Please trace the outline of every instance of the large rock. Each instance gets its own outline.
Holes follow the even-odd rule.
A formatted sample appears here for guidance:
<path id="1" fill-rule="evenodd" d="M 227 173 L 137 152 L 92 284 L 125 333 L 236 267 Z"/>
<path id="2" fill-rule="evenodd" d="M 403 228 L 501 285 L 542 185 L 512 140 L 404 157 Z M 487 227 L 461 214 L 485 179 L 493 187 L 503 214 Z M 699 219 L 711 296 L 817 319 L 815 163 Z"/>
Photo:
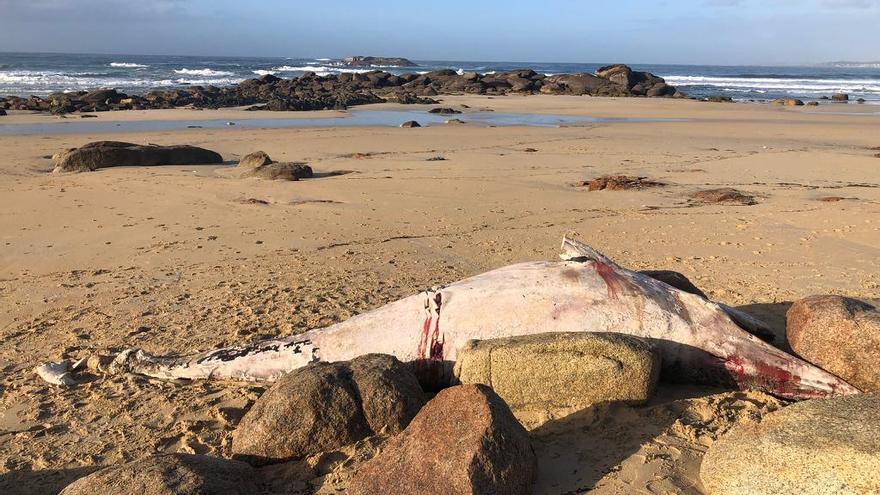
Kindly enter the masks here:
<path id="1" fill-rule="evenodd" d="M 633 72 L 630 67 L 622 64 L 614 64 L 616 65 L 607 66 L 599 68 L 596 72 L 596 76 L 610 81 L 621 86 L 631 89 L 636 83 L 633 76 Z"/>
<path id="2" fill-rule="evenodd" d="M 296 181 L 306 178 L 311 178 L 315 175 L 312 169 L 307 163 L 291 162 L 275 162 L 250 169 L 243 170 L 240 177 L 253 177 L 271 180 L 285 180 Z"/>
<path id="3" fill-rule="evenodd" d="M 773 104 L 777 106 L 802 106 L 805 104 L 802 100 L 794 98 L 781 98 L 773 101 Z"/>
<path id="4" fill-rule="evenodd" d="M 273 163 L 273 161 L 268 154 L 262 151 L 256 151 L 241 158 L 237 167 L 244 169 L 253 169 Z"/>
<path id="5" fill-rule="evenodd" d="M 362 411 L 367 424 L 372 432 L 394 434 L 403 431 L 425 404 L 425 397 L 416 377 L 411 368 L 397 360 L 394 356 L 377 354 L 372 354 L 359 357 L 349 362 L 352 378 L 360 398 Z"/>
<path id="6" fill-rule="evenodd" d="M 448 494 L 487 494 L 524 495 L 529 493 L 536 476 L 536 459 L 526 432 L 513 416 L 505 403 L 488 387 L 481 385 L 464 385 L 443 390 L 423 408 L 403 433 L 391 439 L 380 454 L 365 464 L 351 479 L 348 493 L 352 495 L 370 495 L 405 494 L 409 495 Z"/>
<path id="7" fill-rule="evenodd" d="M 642 404 L 650 398 L 658 380 L 660 365 L 660 357 L 647 342 L 636 337 L 621 334 L 576 332 L 572 333 L 551 333 L 469 342 L 460 349 L 454 371 L 456 377 L 462 384 L 480 383 L 491 387 L 513 410 L 526 409 L 543 409 L 550 410 L 575 407 L 610 401 Z"/>
<path id="8" fill-rule="evenodd" d="M 93 171 L 102 168 L 121 166 L 195 165 L 204 164 L 218 164 L 224 162 L 220 154 L 209 150 L 189 145 L 161 146 L 157 145 L 139 145 L 125 142 L 107 141 L 99 141 L 59 153 L 53 156 L 56 173 Z"/>
<path id="9" fill-rule="evenodd" d="M 107 467 L 80 479 L 65 488 L 60 495 L 127 495 L 131 494 L 146 495 L 251 495 L 259 492 L 259 488 L 255 483 L 256 474 L 253 468 L 245 463 L 221 459 L 200 455 L 178 454 L 166 454 L 147 458 L 124 464 Z"/>
<path id="10" fill-rule="evenodd" d="M 716 442 L 704 457 L 701 469 L 701 478 L 710 495 L 784 495 L 791 494 L 816 495 L 880 493 L 880 397 L 874 394 L 865 394 L 822 400 L 811 400 L 795 404 L 768 415 L 758 424 L 746 425 L 735 428 Z"/>
<path id="11" fill-rule="evenodd" d="M 415 376 L 410 369 L 391 356 L 365 355 L 350 362 L 328 363 L 316 363 L 294 371 L 280 378 L 253 406 L 245 415 L 233 434 L 232 451 L 235 457 L 257 465 L 300 458 L 353 443 L 375 433 L 397 433 L 405 427 L 424 403 L 424 398 Z"/>
<path id="12" fill-rule="evenodd" d="M 842 378 L 863 391 L 880 392 L 880 316 L 880 300 L 859 300 L 840 296 L 829 295 L 825 296 L 812 296 L 795 302 L 787 313 L 787 337 L 794 352 L 803 358 Z"/>

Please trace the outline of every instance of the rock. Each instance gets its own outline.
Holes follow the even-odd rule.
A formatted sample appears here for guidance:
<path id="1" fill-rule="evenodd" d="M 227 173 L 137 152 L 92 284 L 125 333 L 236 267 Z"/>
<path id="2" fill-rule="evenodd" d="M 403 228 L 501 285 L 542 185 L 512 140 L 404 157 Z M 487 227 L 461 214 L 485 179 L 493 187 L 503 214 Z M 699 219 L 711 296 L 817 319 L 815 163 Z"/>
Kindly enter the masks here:
<path id="1" fill-rule="evenodd" d="M 385 57 L 363 56 L 349 56 L 342 60 L 343 64 L 350 66 L 370 66 L 393 67 L 415 67 L 418 65 L 406 58 L 398 57 Z"/>
<path id="2" fill-rule="evenodd" d="M 633 72 L 628 66 L 621 64 L 617 64 L 609 66 L 601 67 L 596 71 L 595 75 L 600 78 L 609 80 L 611 82 L 630 89 L 635 85 L 635 81 L 633 77 Z"/>
<path id="3" fill-rule="evenodd" d="M 704 101 L 719 103 L 729 103 L 733 102 L 733 101 L 732 97 L 728 96 L 724 96 L 716 95 L 715 96 L 711 96 L 707 97 Z"/>
<path id="4" fill-rule="evenodd" d="M 645 270 L 638 272 L 663 282 L 673 287 L 688 293 L 697 295 L 708 299 L 707 295 L 696 286 L 685 276 L 679 272 L 668 270 Z"/>
<path id="5" fill-rule="evenodd" d="M 857 103 L 862 104 L 866 103 L 866 100 L 863 98 L 859 98 L 855 101 L 857 101 Z"/>
<path id="6" fill-rule="evenodd" d="M 454 369 L 455 376 L 460 383 L 471 384 L 477 383 L 489 386 L 515 411 L 533 409 L 551 410 L 580 407 L 611 400 L 641 405 L 649 399 L 656 385 L 660 367 L 660 357 L 646 341 L 627 335 L 608 333 L 547 333 L 481 341 L 470 341 L 460 349 Z"/>
<path id="7" fill-rule="evenodd" d="M 353 495 L 383 495 L 398 493 L 411 495 L 446 494 L 490 494 L 525 495 L 529 493 L 536 476 L 537 462 L 527 433 L 514 417 L 505 403 L 492 389 L 482 385 L 463 385 L 443 390 L 420 411 L 403 433 L 391 439 L 377 456 L 363 465 L 350 481 L 348 494 Z"/>
<path id="8" fill-rule="evenodd" d="M 399 126 L 402 128 L 418 128 L 422 126 L 416 121 L 408 121 L 403 123 Z"/>
<path id="9" fill-rule="evenodd" d="M 350 371 L 342 364 L 315 363 L 304 368 L 295 370 L 277 380 L 273 386 L 261 396 L 244 416 L 233 434 L 232 451 L 235 458 L 257 465 L 291 460 L 353 443 L 369 435 L 370 431 L 362 412 L 356 392 L 350 378 Z"/>
<path id="10" fill-rule="evenodd" d="M 100 141 L 87 144 L 79 148 L 72 149 L 56 154 L 53 158 L 55 167 L 54 172 L 77 172 L 92 171 L 102 168 L 122 166 L 196 165 L 205 164 L 218 164 L 223 162 L 222 156 L 215 152 L 202 148 L 186 145 L 163 146 L 155 145 L 138 145 L 130 143 L 110 141 Z"/>
<path id="11" fill-rule="evenodd" d="M 424 398 L 415 376 L 410 369 L 391 356 L 366 355 L 349 362 L 331 363 L 315 363 L 283 376 L 261 397 L 245 415 L 233 434 L 232 451 L 234 457 L 255 464 L 267 464 L 300 458 L 353 443 L 375 433 L 397 433 L 405 427 L 424 403 Z"/>
<path id="12" fill-rule="evenodd" d="M 831 100 L 834 101 L 841 102 L 850 100 L 849 99 L 849 95 L 844 93 L 836 93 L 831 96 Z"/>
<path id="13" fill-rule="evenodd" d="M 293 162 L 271 162 L 271 163 L 251 168 L 247 168 L 241 171 L 240 177 L 245 178 L 258 178 L 270 180 L 283 180 L 296 181 L 307 178 L 311 178 L 315 175 L 312 169 L 307 163 Z"/>
<path id="14" fill-rule="evenodd" d="M 812 101 L 805 104 L 808 106 L 819 106 L 819 102 L 817 101 Z"/>
<path id="15" fill-rule="evenodd" d="M 875 394 L 862 394 L 823 400 L 810 400 L 791 405 L 764 417 L 760 423 L 736 427 L 722 437 L 710 448 L 703 460 L 700 474 L 704 485 L 711 495 L 776 495 L 791 494 L 816 495 L 880 493 L 880 479 L 877 475 L 880 470 L 880 398 Z"/>
<path id="16" fill-rule="evenodd" d="M 460 114 L 463 112 L 450 108 L 434 108 L 427 112 L 431 114 L 448 115 L 456 114 Z"/>
<path id="17" fill-rule="evenodd" d="M 357 357 L 349 363 L 353 381 L 361 401 L 361 408 L 370 430 L 374 433 L 396 434 L 403 431 L 425 404 L 424 394 L 415 375 L 409 367 L 390 355 L 372 354 Z"/>
<path id="18" fill-rule="evenodd" d="M 664 186 L 665 184 L 647 179 L 646 177 L 628 176 L 619 175 L 615 176 L 601 176 L 590 181 L 580 182 L 575 184 L 576 187 L 587 187 L 589 191 L 610 190 L 614 191 L 625 190 L 637 190 L 652 187 Z"/>
<path id="19" fill-rule="evenodd" d="M 6 110 L 2 109 L 0 109 L 0 116 L 6 116 L 7 114 Z"/>
<path id="20" fill-rule="evenodd" d="M 449 119 L 445 121 L 445 124 L 449 124 L 456 125 L 465 124 L 466 122 L 460 119 L 455 118 L 453 119 Z"/>
<path id="21" fill-rule="evenodd" d="M 803 100 L 792 98 L 782 98 L 773 101 L 773 104 L 777 106 L 803 106 L 804 104 Z"/>
<path id="22" fill-rule="evenodd" d="M 880 369 L 877 365 L 880 361 L 880 300 L 862 300 L 832 295 L 808 297 L 795 302 L 787 312 L 787 337 L 793 351 L 802 358 L 838 376 L 863 391 L 880 392 Z"/>
<path id="23" fill-rule="evenodd" d="M 699 191 L 691 195 L 691 198 L 698 203 L 711 204 L 732 204 L 746 206 L 757 204 L 755 197 L 732 188 L 719 188 L 714 189 Z"/>
<path id="24" fill-rule="evenodd" d="M 110 466 L 79 479 L 65 488 L 60 495 L 126 495 L 130 494 L 149 495 L 251 495 L 260 491 L 255 482 L 256 473 L 252 467 L 245 463 L 200 455 L 180 454 L 165 454 L 146 458 L 125 464 Z"/>
<path id="25" fill-rule="evenodd" d="M 268 154 L 262 151 L 256 151 L 241 158 L 238 165 L 239 168 L 255 169 L 273 163 L 273 161 Z"/>

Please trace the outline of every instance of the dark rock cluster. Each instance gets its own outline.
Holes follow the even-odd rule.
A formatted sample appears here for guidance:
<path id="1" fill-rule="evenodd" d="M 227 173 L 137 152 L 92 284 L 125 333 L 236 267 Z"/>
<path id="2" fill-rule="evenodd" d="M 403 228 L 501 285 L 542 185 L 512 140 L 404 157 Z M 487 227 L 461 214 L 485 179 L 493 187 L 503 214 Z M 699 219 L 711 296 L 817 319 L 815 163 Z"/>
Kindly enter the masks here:
<path id="1" fill-rule="evenodd" d="M 227 87 L 195 86 L 178 89 L 153 90 L 143 95 L 128 95 L 113 89 L 59 93 L 43 97 L 33 96 L 25 98 L 12 96 L 0 98 L 0 109 L 40 111 L 58 114 L 133 109 L 163 109 L 190 106 L 198 108 L 249 106 L 254 110 L 289 111 L 343 109 L 352 106 L 389 101 L 407 104 L 437 104 L 432 96 L 458 94 L 503 95 L 508 93 L 613 96 L 681 97 L 685 96 L 661 78 L 646 72 L 634 71 L 625 64 L 602 67 L 596 74 L 563 74 L 548 76 L 528 69 L 488 74 L 442 70 L 421 74 L 410 73 L 397 75 L 382 71 L 362 73 L 344 73 L 325 76 L 308 73 L 293 79 L 282 79 L 270 74 Z"/>

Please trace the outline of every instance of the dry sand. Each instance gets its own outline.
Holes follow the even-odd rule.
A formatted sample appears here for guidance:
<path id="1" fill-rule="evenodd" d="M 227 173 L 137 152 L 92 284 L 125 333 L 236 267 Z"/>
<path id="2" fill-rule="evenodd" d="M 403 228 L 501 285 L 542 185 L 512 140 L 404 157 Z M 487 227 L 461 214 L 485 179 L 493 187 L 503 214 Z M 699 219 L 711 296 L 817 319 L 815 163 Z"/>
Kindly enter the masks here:
<path id="1" fill-rule="evenodd" d="M 205 129 L 139 134 L 0 136 L 0 494 L 54 494 L 69 481 L 99 466 L 161 452 L 228 453 L 229 432 L 263 388 L 255 385 L 210 383 L 170 384 L 134 377 L 99 378 L 67 391 L 42 384 L 31 371 L 40 362 L 138 346 L 154 352 L 185 352 L 300 331 L 338 321 L 423 288 L 515 262 L 555 258 L 561 235 L 572 232 L 629 268 L 681 270 L 713 298 L 754 312 L 782 330 L 789 301 L 820 292 L 876 298 L 880 281 L 880 159 L 868 148 L 880 146 L 880 116 L 853 113 L 855 105 L 814 109 L 664 100 L 542 97 L 446 97 L 444 104 L 509 111 L 624 117 L 687 119 L 681 122 L 595 124 L 562 128 L 447 126 L 425 128 Z M 646 409 L 594 409 L 533 433 L 543 462 L 559 471 L 543 470 L 539 493 L 699 493 L 699 456 L 716 433 L 779 405 L 761 394 L 710 396 L 717 391 L 672 387 Z M 235 179 L 224 166 L 123 168 L 73 175 L 49 175 L 51 153 L 99 139 L 206 146 L 231 160 L 260 149 L 280 161 L 308 161 L 316 171 L 351 170 L 351 174 L 290 183 Z M 570 184 L 611 172 L 645 176 L 669 185 L 645 190 L 588 192 Z M 241 111 L 173 111 L 103 113 L 96 119 L 247 119 L 255 115 Z M 757 196 L 755 206 L 696 205 L 688 201 L 689 193 L 714 187 L 734 187 Z M 53 121 L 49 116 L 9 115 L 1 123 Z M 740 401 L 744 417 L 732 414 L 723 401 Z M 676 424 L 711 432 L 701 436 Z"/>

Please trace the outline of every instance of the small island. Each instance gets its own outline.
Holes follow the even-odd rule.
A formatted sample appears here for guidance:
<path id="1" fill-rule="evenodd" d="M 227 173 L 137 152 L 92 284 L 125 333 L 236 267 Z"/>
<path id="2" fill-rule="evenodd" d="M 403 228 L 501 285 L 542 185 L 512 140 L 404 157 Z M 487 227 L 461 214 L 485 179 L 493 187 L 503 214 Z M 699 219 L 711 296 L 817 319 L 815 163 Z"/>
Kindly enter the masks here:
<path id="1" fill-rule="evenodd" d="M 343 59 L 343 64 L 349 66 L 371 66 L 394 67 L 415 67 L 419 65 L 405 58 L 399 57 L 384 57 L 362 56 L 351 56 Z"/>

